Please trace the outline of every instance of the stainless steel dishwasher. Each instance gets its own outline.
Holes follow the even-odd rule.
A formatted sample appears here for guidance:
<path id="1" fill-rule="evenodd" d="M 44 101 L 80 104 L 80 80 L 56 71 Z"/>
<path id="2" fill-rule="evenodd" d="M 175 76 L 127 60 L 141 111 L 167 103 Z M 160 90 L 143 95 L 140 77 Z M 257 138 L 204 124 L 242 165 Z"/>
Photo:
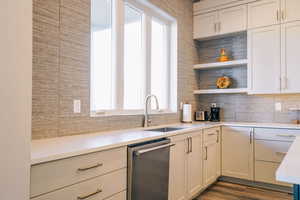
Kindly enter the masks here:
<path id="1" fill-rule="evenodd" d="M 129 146 L 128 149 L 128 200 L 168 200 L 169 170 L 170 148 L 174 144 L 171 144 L 169 139 L 161 139 L 153 141 L 141 143 Z"/>

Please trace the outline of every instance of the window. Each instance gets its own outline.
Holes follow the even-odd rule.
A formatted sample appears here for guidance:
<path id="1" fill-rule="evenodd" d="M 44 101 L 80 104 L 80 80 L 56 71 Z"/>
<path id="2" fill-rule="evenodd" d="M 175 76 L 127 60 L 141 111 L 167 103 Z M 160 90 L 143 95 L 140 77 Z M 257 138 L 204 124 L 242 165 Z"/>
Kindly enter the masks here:
<path id="1" fill-rule="evenodd" d="M 177 72 L 176 49 L 177 45 L 176 30 L 176 20 L 149 3 L 143 3 L 133 0 L 92 0 L 91 29 L 91 113 L 106 114 L 141 114 L 144 108 L 144 103 L 145 97 L 149 94 L 153 94 L 157 96 L 160 104 L 161 112 L 177 112 Z"/>

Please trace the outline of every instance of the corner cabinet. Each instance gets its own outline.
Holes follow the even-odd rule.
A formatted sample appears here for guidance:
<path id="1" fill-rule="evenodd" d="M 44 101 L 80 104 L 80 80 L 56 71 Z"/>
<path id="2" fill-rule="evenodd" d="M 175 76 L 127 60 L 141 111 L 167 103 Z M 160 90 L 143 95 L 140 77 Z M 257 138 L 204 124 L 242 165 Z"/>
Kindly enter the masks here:
<path id="1" fill-rule="evenodd" d="M 196 195 L 201 191 L 203 186 L 202 181 L 203 181 L 202 172 L 202 131 L 197 132 L 193 132 L 188 134 L 172 137 L 170 138 L 172 143 L 176 145 L 171 148 L 170 165 L 170 171 L 169 194 L 169 200 L 183 200 L 190 199 Z"/>
<path id="2" fill-rule="evenodd" d="M 254 145 L 253 132 L 253 128 L 223 126 L 222 129 L 222 176 L 226 176 L 250 180 L 254 180 L 253 165 L 254 165 L 253 160 L 254 159 L 253 152 Z"/>

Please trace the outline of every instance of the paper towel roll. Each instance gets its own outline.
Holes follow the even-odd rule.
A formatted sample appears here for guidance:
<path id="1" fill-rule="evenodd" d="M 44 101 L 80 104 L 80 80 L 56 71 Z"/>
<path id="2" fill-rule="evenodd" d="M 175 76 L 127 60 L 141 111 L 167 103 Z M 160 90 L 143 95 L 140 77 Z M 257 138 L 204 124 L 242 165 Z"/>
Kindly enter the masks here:
<path id="1" fill-rule="evenodd" d="M 190 104 L 183 104 L 182 117 L 182 122 L 186 122 L 188 123 L 192 122 L 192 105 Z"/>

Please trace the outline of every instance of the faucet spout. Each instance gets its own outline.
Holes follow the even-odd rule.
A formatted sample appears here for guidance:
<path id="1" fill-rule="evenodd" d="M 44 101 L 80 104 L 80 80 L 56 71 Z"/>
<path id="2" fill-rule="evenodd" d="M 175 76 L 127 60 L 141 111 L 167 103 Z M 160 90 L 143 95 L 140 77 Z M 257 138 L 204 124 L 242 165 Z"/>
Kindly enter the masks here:
<path id="1" fill-rule="evenodd" d="M 148 127 L 151 122 L 151 120 L 149 118 L 149 103 L 152 97 L 155 99 L 156 106 L 156 110 L 159 110 L 159 102 L 157 96 L 153 95 L 147 95 L 145 99 L 145 105 L 144 120 L 144 127 Z"/>

